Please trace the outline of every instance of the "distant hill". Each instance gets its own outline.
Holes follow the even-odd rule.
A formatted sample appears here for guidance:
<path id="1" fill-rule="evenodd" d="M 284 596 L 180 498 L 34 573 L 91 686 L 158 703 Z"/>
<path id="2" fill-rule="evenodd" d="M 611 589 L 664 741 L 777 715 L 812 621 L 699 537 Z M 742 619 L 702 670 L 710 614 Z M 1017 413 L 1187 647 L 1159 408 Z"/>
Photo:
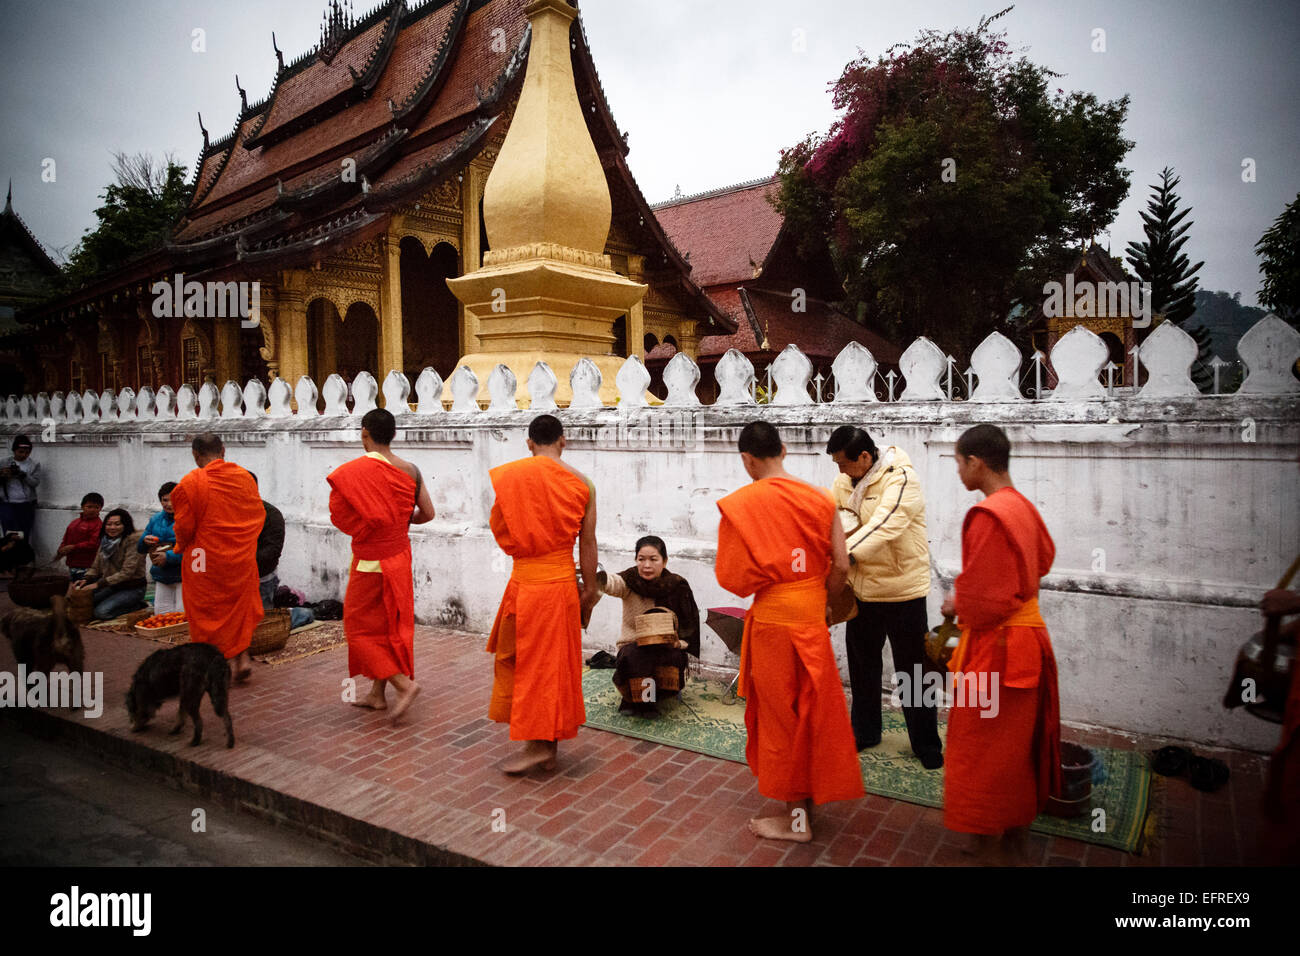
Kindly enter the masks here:
<path id="1" fill-rule="evenodd" d="M 1240 304 L 1240 292 L 1231 294 L 1223 291 L 1198 290 L 1195 294 L 1195 314 L 1185 323 L 1188 330 L 1198 326 L 1204 327 L 1210 334 L 1213 352 L 1227 362 L 1238 361 L 1236 343 L 1245 332 L 1267 314 L 1266 310 Z"/>

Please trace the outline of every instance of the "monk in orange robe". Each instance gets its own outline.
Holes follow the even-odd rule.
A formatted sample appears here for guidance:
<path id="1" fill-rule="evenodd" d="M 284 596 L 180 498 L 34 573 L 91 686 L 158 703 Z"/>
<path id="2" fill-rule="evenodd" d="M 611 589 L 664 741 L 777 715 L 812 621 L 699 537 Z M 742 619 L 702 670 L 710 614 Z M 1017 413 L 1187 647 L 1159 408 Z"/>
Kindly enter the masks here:
<path id="1" fill-rule="evenodd" d="M 989 862 L 1011 863 L 1024 861 L 1029 826 L 1051 796 L 1061 793 L 1060 730 L 1056 664 L 1049 636 L 1038 607 L 1039 580 L 1051 570 L 1055 546 L 1035 506 L 1014 488 L 1009 473 L 1010 442 L 1001 428 L 980 424 L 962 434 L 955 447 L 958 473 L 967 490 L 981 490 L 987 497 L 965 515 L 962 539 L 962 570 L 942 611 L 957 616 L 963 637 L 948 666 L 955 676 L 954 703 L 949 715 L 943 822 L 948 829 L 973 835 L 969 851 Z"/>
<path id="2" fill-rule="evenodd" d="M 1300 664 L 1293 664 L 1288 696 L 1284 706 L 1281 739 L 1270 760 L 1264 800 L 1264 822 L 1260 829 L 1259 838 L 1263 861 L 1274 865 L 1300 863 Z M 1261 610 L 1267 616 L 1285 617 L 1300 614 L 1300 593 L 1280 588 L 1266 592 L 1261 602 Z M 1300 636 L 1300 618 L 1285 623 L 1279 622 L 1281 637 L 1296 641 Z"/>
<path id="3" fill-rule="evenodd" d="M 1290 687 L 1284 707 L 1282 730 L 1279 743 L 1270 759 L 1264 801 L 1265 821 L 1259 830 L 1263 861 L 1273 865 L 1300 863 L 1300 665 L 1293 665 Z M 1266 593 L 1260 606 L 1266 615 L 1283 616 L 1300 614 L 1300 594 L 1284 589 L 1275 589 Z M 1293 641 L 1300 636 L 1300 620 L 1294 620 L 1283 627 L 1283 635 L 1289 634 Z"/>
<path id="4" fill-rule="evenodd" d="M 763 796 L 786 803 L 786 814 L 753 818 L 748 827 L 758 837 L 799 842 L 811 841 L 810 802 L 818 804 L 861 797 L 865 792 L 841 679 L 831 647 L 828 627 L 827 594 L 843 589 L 849 565 L 843 530 L 829 494 L 788 474 L 783 465 L 786 450 L 774 426 L 758 420 L 742 429 L 739 444 L 742 462 L 753 483 L 718 501 L 721 517 L 715 573 L 720 586 L 740 596 L 756 596 L 744 622 L 738 692 L 745 698 L 746 758 Z"/>
<path id="5" fill-rule="evenodd" d="M 175 551 L 182 554 L 182 595 L 192 642 L 213 644 L 233 665 L 235 681 L 243 681 L 251 675 L 251 659 L 248 652 L 253 632 L 263 616 L 256 559 L 256 543 L 266 517 L 255 481 L 248 471 L 224 460 L 225 448 L 219 436 L 207 432 L 193 439 L 192 452 L 197 468 L 184 476 L 171 495 L 175 516 Z"/>
<path id="6" fill-rule="evenodd" d="M 541 415 L 529 425 L 527 445 L 533 456 L 491 469 L 490 476 L 496 496 L 489 521 L 498 546 L 515 561 L 486 649 L 495 655 L 494 683 L 489 711 L 490 720 L 510 723 L 509 739 L 525 741 L 524 748 L 499 766 L 505 773 L 522 774 L 536 767 L 553 769 L 559 740 L 574 738 L 585 717 L 582 689 L 581 631 L 598 597 L 595 493 L 589 479 L 560 459 L 565 443 L 561 422 L 552 415 Z M 573 561 L 574 539 L 578 538 L 583 587 L 579 592 Z"/>
<path id="7" fill-rule="evenodd" d="M 396 724 L 421 689 L 413 678 L 414 595 L 409 525 L 426 523 L 436 516 L 419 468 L 390 451 L 397 427 L 393 415 L 385 409 L 373 409 L 362 418 L 361 438 L 366 454 L 337 468 L 326 478 L 331 488 L 330 515 L 333 525 L 352 537 L 352 557 L 344 603 L 343 623 L 349 651 L 349 675 L 361 674 L 374 682 L 367 697 L 354 704 L 376 710 L 387 710 L 386 686 L 390 681 L 399 693 L 390 718 Z"/>

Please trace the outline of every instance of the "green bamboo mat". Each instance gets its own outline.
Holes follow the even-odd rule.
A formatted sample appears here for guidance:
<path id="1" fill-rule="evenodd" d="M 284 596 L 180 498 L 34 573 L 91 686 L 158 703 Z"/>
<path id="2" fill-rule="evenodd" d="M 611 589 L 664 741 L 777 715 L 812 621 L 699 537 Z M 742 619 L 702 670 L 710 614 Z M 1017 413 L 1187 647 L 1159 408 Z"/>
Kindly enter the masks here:
<path id="1" fill-rule="evenodd" d="M 730 696 L 724 683 L 689 678 L 681 700 L 662 700 L 658 719 L 618 714 L 620 696 L 612 681 L 612 671 L 585 669 L 583 678 L 587 726 L 732 761 L 745 763 L 744 701 Z M 1134 751 L 1093 748 L 1106 768 L 1106 780 L 1092 787 L 1092 813 L 1070 820 L 1040 814 L 1032 829 L 1047 835 L 1071 838 L 1132 853 L 1140 852 L 1151 796 L 1151 775 L 1145 756 Z M 926 771 L 911 753 L 902 712 L 886 707 L 883 712 L 882 744 L 860 754 L 865 790 L 881 796 L 930 807 L 943 806 L 943 770 Z M 1100 821 L 1094 809 L 1104 809 L 1104 828 L 1093 830 Z M 946 726 L 940 725 L 940 735 L 946 737 Z"/>

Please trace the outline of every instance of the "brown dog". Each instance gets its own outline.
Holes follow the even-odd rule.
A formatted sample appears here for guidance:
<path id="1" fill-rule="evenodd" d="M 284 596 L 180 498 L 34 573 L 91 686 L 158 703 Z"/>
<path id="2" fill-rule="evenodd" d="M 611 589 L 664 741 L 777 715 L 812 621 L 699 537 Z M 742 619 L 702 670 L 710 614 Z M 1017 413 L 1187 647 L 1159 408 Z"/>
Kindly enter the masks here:
<path id="1" fill-rule="evenodd" d="M 74 674 L 84 671 L 84 648 L 79 628 L 68 619 L 66 599 L 55 595 L 51 600 L 51 611 L 20 607 L 0 619 L 0 631 L 9 639 L 17 662 L 25 666 L 29 672 L 49 673 L 61 662 Z"/>

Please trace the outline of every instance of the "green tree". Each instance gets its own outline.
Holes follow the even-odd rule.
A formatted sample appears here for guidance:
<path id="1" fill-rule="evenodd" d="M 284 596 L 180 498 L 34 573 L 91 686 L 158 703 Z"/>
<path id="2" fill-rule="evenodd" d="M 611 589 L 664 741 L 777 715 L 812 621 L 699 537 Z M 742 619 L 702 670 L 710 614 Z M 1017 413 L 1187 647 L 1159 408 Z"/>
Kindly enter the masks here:
<path id="1" fill-rule="evenodd" d="M 1180 251 L 1188 238 L 1187 233 L 1193 222 L 1183 220 L 1191 213 L 1191 206 L 1178 212 L 1179 196 L 1173 191 L 1180 181 L 1168 166 L 1161 172 L 1161 183 L 1150 187 L 1153 191 L 1146 212 L 1141 214 L 1144 224 L 1145 241 L 1129 243 L 1126 257 L 1141 281 L 1150 284 L 1151 311 L 1181 325 L 1195 312 L 1195 295 L 1198 283 L 1195 275 L 1205 263 L 1191 266 L 1188 256 Z"/>
<path id="2" fill-rule="evenodd" d="M 1288 205 L 1256 244 L 1255 249 L 1261 260 L 1260 271 L 1265 277 L 1258 296 L 1261 304 L 1292 325 L 1300 328 L 1300 193 L 1295 200 Z"/>
<path id="3" fill-rule="evenodd" d="M 116 153 L 112 167 L 117 181 L 108 186 L 102 196 L 104 204 L 94 212 L 99 224 L 85 234 L 64 267 L 65 280 L 69 287 L 76 288 L 158 247 L 168 239 L 174 226 L 188 207 L 191 191 L 186 181 L 186 168 L 175 163 L 170 155 L 157 164 L 147 153 L 134 156 Z"/>
<path id="4" fill-rule="evenodd" d="M 866 54 L 849 63 L 833 87 L 833 106 L 844 113 L 824 135 L 813 134 L 782 153 L 778 172 L 782 187 L 775 202 L 805 255 L 827 248 L 844 278 L 849 307 L 901 341 L 924 333 L 963 357 L 991 330 L 1011 331 L 1008 316 L 1018 304 L 1031 314 L 1042 301 L 1042 282 L 1061 275 L 1080 245 L 1112 221 L 1129 188 L 1128 171 L 1119 166 L 1132 144 L 1121 136 L 1128 98 L 1102 103 L 1090 94 L 1049 92 L 1057 74 L 1012 54 L 1004 35 L 991 27 L 1009 8 L 966 30 L 922 33 L 913 47 L 893 47 L 873 62 Z"/>
<path id="5" fill-rule="evenodd" d="M 1189 326 L 1188 321 L 1195 312 L 1195 300 L 1198 282 L 1195 276 L 1204 263 L 1191 264 L 1186 254 L 1181 251 L 1193 221 L 1182 222 L 1191 213 L 1191 207 L 1178 211 L 1179 198 L 1174 190 L 1181 183 L 1168 166 L 1161 173 L 1161 182 L 1150 186 L 1153 192 L 1146 212 L 1141 214 L 1146 241 L 1130 242 L 1127 250 L 1129 262 L 1142 282 L 1149 285 L 1151 312 L 1179 325 L 1191 334 L 1197 343 L 1198 357 L 1192 373 L 1193 382 L 1204 392 L 1212 386 L 1212 370 L 1208 363 L 1214 358 L 1209 333 L 1200 326 Z"/>

